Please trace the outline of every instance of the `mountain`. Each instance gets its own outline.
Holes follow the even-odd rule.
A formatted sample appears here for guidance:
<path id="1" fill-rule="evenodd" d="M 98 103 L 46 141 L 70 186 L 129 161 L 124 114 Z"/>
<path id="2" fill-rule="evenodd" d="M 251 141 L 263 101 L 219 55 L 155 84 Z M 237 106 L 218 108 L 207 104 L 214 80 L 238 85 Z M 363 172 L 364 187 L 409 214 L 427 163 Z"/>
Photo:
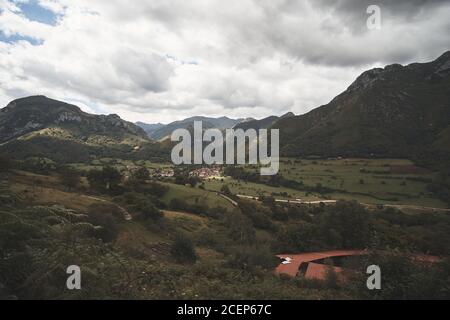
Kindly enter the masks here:
<path id="1" fill-rule="evenodd" d="M 60 161 L 85 161 L 93 154 L 100 154 L 106 157 L 119 154 L 124 158 L 135 152 L 139 152 L 143 146 L 148 146 L 152 144 L 144 130 L 132 123 L 123 120 L 117 115 L 95 115 L 86 113 L 76 106 L 42 96 L 33 96 L 12 101 L 4 108 L 0 110 L 0 151 L 10 154 L 12 158 L 39 157 L 46 157 Z"/>
<path id="2" fill-rule="evenodd" d="M 195 121 L 203 121 L 203 129 L 207 129 L 216 128 L 222 130 L 233 127 L 237 124 L 250 119 L 231 119 L 227 117 L 213 118 L 209 117 L 195 116 L 180 121 L 176 121 L 154 130 L 147 131 L 149 137 L 155 140 L 163 140 L 167 138 L 171 135 L 174 130 L 179 129 L 189 129 L 193 127 Z M 145 130 L 145 125 L 139 124 Z"/>
<path id="3" fill-rule="evenodd" d="M 296 116 L 291 112 L 289 112 L 284 115 L 280 117 L 275 116 L 271 116 L 260 120 L 256 120 L 254 119 L 247 121 L 239 123 L 233 128 L 237 129 L 241 129 L 245 130 L 250 129 L 256 129 L 254 130 L 265 129 L 271 127 L 274 123 L 281 119 L 290 118 Z"/>
<path id="4" fill-rule="evenodd" d="M 450 50 L 434 61 L 426 63 L 415 63 L 405 66 L 395 64 L 365 72 L 344 92 L 327 104 L 303 115 L 281 119 L 271 127 L 280 129 L 281 154 L 293 156 L 364 156 L 387 157 L 403 157 L 441 161 L 450 157 Z"/>
<path id="5" fill-rule="evenodd" d="M 164 124 L 160 123 L 155 124 L 151 124 L 140 122 L 136 122 L 135 124 L 143 129 L 149 137 L 152 136 L 153 133 L 159 129 L 165 126 Z"/>
<path id="6" fill-rule="evenodd" d="M 102 137 L 112 142 L 121 143 L 134 141 L 138 142 L 147 140 L 146 132 L 143 129 L 129 122 L 123 120 L 117 115 L 94 115 L 83 112 L 79 107 L 42 96 L 34 96 L 15 100 L 10 103 L 4 108 L 0 110 L 0 144 L 19 137 L 25 138 L 37 134 L 42 135 L 57 136 L 92 144 L 103 144 Z"/>

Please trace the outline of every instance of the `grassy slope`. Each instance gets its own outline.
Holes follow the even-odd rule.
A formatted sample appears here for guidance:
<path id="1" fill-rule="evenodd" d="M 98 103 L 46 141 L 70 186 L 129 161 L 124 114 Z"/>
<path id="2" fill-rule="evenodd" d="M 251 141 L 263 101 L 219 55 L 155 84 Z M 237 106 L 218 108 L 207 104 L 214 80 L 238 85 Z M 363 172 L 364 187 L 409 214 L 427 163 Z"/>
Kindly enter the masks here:
<path id="1" fill-rule="evenodd" d="M 214 192 L 191 187 L 172 184 L 168 183 L 164 183 L 165 185 L 170 187 L 169 191 L 162 199 L 165 203 L 169 204 L 172 199 L 182 199 L 186 201 L 191 204 L 204 204 L 210 207 L 215 207 L 220 206 L 225 208 L 232 209 L 233 207 L 230 202 L 221 197 Z"/>

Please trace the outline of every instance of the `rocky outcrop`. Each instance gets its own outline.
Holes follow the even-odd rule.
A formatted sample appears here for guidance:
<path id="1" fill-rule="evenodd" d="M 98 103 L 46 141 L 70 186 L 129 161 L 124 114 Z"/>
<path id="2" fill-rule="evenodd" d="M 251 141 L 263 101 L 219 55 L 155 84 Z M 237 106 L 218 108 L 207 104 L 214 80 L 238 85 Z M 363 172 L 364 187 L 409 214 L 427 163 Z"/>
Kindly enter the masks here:
<path id="1" fill-rule="evenodd" d="M 86 113 L 76 106 L 42 96 L 33 96 L 26 98 L 18 99 L 10 103 L 4 108 L 0 110 L 0 143 L 2 143 L 29 133 L 34 131 L 52 127 L 58 127 L 73 135 L 74 140 L 88 141 L 91 135 L 108 137 L 111 140 L 119 142 L 128 137 L 134 137 L 138 140 L 148 140 L 147 136 L 144 130 L 130 122 L 124 121 L 117 115 L 95 115 Z"/>

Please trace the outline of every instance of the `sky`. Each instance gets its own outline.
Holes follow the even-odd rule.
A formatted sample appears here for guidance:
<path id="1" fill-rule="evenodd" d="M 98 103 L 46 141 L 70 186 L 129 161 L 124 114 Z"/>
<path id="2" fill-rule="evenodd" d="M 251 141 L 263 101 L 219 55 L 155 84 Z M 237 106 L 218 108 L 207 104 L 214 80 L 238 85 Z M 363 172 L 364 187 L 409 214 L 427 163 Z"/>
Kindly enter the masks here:
<path id="1" fill-rule="evenodd" d="M 406 64 L 433 60 L 450 49 L 450 0 L 394 0 L 390 1 L 360 0 L 179 0 L 0 0 L 0 107 L 6 106 L 12 99 L 39 94 L 78 105 L 86 112 L 119 115 L 126 120 L 153 123 L 166 123 L 196 115 L 239 118 L 281 115 L 289 111 L 302 114 L 327 103 L 344 90 L 365 70 L 394 63 Z M 367 28 L 367 19 L 372 15 L 366 11 L 369 5 L 379 5 L 381 24 L 379 29 Z"/>

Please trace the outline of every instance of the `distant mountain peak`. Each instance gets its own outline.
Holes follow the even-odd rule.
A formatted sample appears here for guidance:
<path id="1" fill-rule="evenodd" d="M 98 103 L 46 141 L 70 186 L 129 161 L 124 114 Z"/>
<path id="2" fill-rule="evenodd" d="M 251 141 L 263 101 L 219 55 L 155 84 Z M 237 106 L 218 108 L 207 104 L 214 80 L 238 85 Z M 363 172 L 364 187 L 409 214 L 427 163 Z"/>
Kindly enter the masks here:
<path id="1" fill-rule="evenodd" d="M 77 106 L 53 99 L 41 95 L 39 96 L 33 96 L 17 99 L 11 102 L 4 108 L 0 110 L 0 143 L 8 141 L 30 133 L 48 128 L 53 128 L 58 127 L 70 132 L 74 140 L 93 135 L 108 137 L 118 142 L 122 141 L 127 137 L 133 137 L 137 140 L 142 139 L 146 141 L 147 137 L 143 129 L 131 123 L 121 119 L 118 115 L 114 114 L 108 115 L 96 115 L 85 113 Z"/>
<path id="2" fill-rule="evenodd" d="M 288 112 L 286 113 L 279 118 L 286 118 L 293 117 L 296 115 L 292 112 Z"/>
<path id="3" fill-rule="evenodd" d="M 361 90 L 365 89 L 371 86 L 376 82 L 382 80 L 384 80 L 383 75 L 386 70 L 382 68 L 375 68 L 364 72 L 349 86 L 348 91 L 352 91 Z"/>
<path id="4" fill-rule="evenodd" d="M 192 128 L 195 121 L 203 121 L 203 129 L 215 128 L 221 130 L 231 128 L 242 121 L 241 119 L 232 119 L 226 116 L 216 118 L 204 116 L 194 116 L 181 120 L 175 121 L 166 125 L 154 125 L 150 124 L 136 123 L 145 130 L 150 138 L 157 140 L 162 140 L 168 137 L 174 130 L 179 129 L 188 129 Z"/>

